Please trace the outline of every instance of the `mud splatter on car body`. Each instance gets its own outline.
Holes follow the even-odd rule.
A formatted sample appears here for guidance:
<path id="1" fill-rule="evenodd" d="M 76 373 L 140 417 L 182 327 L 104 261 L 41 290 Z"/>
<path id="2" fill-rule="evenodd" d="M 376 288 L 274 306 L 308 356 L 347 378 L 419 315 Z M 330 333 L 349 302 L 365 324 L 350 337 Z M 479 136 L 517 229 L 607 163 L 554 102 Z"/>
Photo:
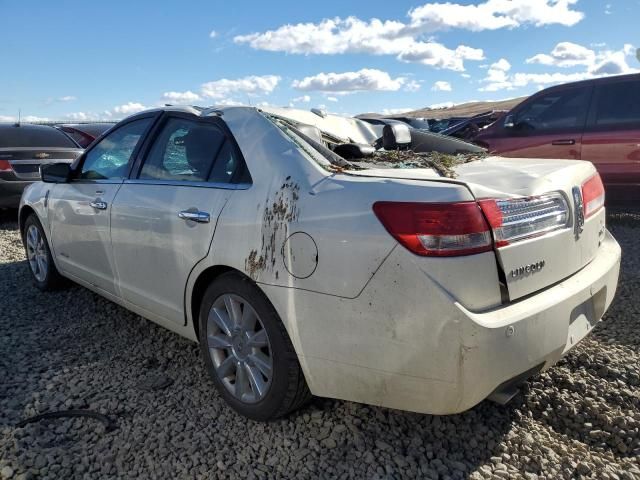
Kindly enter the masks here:
<path id="1" fill-rule="evenodd" d="M 278 255 L 289 233 L 289 225 L 297 221 L 299 214 L 298 202 L 300 189 L 299 185 L 288 176 L 281 186 L 267 202 L 263 212 L 261 238 L 261 246 L 259 250 L 252 250 L 245 261 L 245 269 L 251 278 L 256 280 L 262 271 L 273 271 L 276 266 Z"/>

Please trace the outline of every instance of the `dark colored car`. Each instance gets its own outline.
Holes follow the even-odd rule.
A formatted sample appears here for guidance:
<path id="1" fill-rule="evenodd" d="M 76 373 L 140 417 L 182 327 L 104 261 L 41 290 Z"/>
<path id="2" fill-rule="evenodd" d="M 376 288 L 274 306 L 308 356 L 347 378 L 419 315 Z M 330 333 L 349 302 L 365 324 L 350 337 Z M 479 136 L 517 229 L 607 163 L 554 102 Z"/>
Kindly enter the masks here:
<path id="1" fill-rule="evenodd" d="M 469 140 L 475 138 L 481 130 L 489 126 L 506 113 L 506 111 L 500 110 L 494 110 L 481 113 L 468 118 L 468 119 L 458 122 L 451 126 L 439 132 L 440 134 L 444 135 L 451 136 L 465 140 Z"/>
<path id="2" fill-rule="evenodd" d="M 19 205 L 22 192 L 27 185 L 40 179 L 39 166 L 45 163 L 56 162 L 72 162 L 83 151 L 73 140 L 60 130 L 49 126 L 26 124 L 0 124 L 0 208 L 13 208 Z"/>
<path id="3" fill-rule="evenodd" d="M 478 134 L 472 141 L 494 153 L 509 157 L 579 159 L 593 162 L 609 192 L 618 199 L 640 201 L 640 74 L 601 78 L 566 84 L 542 90 L 517 106 L 501 119 Z"/>
<path id="4" fill-rule="evenodd" d="M 444 130 L 457 124 L 468 119 L 468 117 L 452 117 L 448 118 L 443 118 L 439 119 L 433 118 L 428 120 L 430 127 L 430 131 L 440 133 Z"/>
<path id="5" fill-rule="evenodd" d="M 114 125 L 113 123 L 91 123 L 87 124 L 67 124 L 57 125 L 56 127 L 64 132 L 74 140 L 79 145 L 83 148 L 87 148 L 95 139 Z"/>

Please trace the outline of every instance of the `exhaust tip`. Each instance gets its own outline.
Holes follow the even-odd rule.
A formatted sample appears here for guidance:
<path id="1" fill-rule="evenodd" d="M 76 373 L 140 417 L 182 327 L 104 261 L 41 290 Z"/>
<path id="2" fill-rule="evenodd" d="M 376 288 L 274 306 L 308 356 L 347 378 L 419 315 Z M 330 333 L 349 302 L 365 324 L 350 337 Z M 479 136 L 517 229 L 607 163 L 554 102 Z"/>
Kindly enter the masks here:
<path id="1" fill-rule="evenodd" d="M 505 405 L 515 397 L 519 391 L 519 388 L 515 387 L 512 387 L 494 391 L 486 398 L 491 401 L 499 404 L 503 406 Z"/>
<path id="2" fill-rule="evenodd" d="M 537 374 L 541 371 L 545 364 L 542 363 L 508 380 L 497 387 L 487 398 L 489 400 L 504 406 L 518 394 L 520 386 L 529 379 Z"/>

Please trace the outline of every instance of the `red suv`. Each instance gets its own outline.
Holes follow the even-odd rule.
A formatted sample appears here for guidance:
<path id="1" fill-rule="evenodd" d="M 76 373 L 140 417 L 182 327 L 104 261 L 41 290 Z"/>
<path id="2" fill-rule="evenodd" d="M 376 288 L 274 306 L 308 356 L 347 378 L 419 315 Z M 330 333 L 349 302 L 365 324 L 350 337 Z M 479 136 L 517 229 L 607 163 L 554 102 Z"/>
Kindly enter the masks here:
<path id="1" fill-rule="evenodd" d="M 494 153 L 509 157 L 583 159 L 593 162 L 599 172 L 608 191 L 616 196 L 624 191 L 625 200 L 640 201 L 640 73 L 582 81 L 549 88 L 541 91 L 524 101 L 475 137 L 473 141 Z"/>

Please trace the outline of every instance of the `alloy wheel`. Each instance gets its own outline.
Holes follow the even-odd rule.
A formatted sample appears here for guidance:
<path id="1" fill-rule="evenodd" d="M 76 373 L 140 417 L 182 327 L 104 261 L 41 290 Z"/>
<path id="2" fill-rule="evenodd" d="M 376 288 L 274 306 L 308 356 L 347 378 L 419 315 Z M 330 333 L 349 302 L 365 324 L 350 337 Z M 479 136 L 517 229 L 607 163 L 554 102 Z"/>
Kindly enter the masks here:
<path id="1" fill-rule="evenodd" d="M 213 304 L 209 312 L 207 322 L 207 346 L 218 377 L 230 393 L 237 399 L 245 403 L 255 403 L 264 398 L 271 384 L 273 373 L 273 362 L 272 351 L 267 332 L 261 319 L 249 302 L 236 294 L 222 294 Z"/>
<path id="2" fill-rule="evenodd" d="M 31 270 L 35 277 L 39 282 L 43 282 L 46 278 L 48 270 L 48 257 L 44 238 L 41 234 L 37 226 L 32 224 L 28 227 L 26 235 L 27 256 Z"/>

